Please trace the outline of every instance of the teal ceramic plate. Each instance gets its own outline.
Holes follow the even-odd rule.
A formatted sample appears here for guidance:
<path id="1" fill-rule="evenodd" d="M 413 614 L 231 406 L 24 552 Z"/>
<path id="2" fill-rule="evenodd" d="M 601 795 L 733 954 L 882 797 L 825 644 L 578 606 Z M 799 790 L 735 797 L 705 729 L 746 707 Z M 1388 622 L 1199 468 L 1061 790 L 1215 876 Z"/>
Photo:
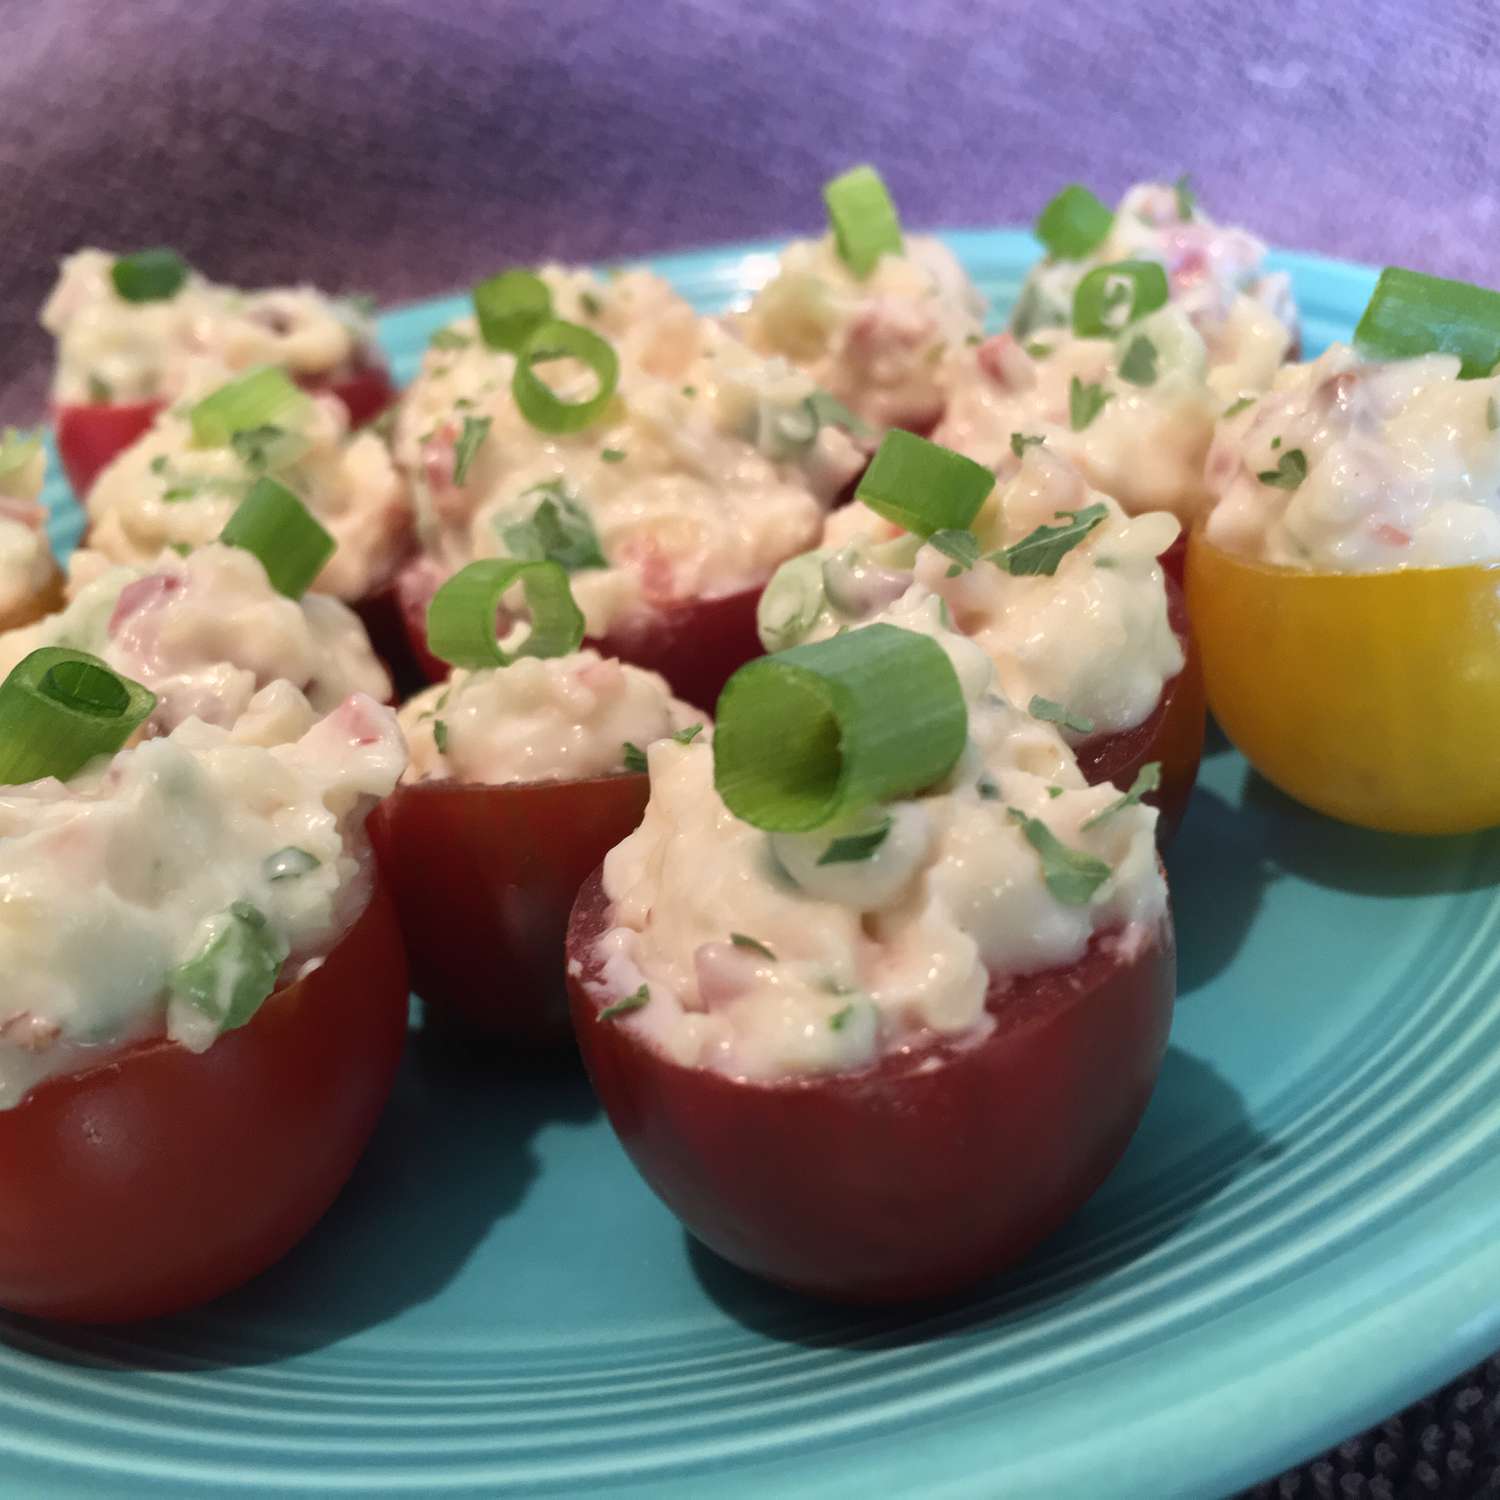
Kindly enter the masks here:
<path id="1" fill-rule="evenodd" d="M 200 1313 L 149 1327 L 84 1336 L 0 1323 L 0 1492 L 7 1496 L 559 1495 L 681 1497 L 1209 1497 L 1255 1481 L 1388 1414 L 1500 1343 L 1500 838 L 1405 841 L 1349 831 L 1291 806 L 1222 746 L 1212 753 L 1172 860 L 1181 947 L 1181 999 L 1161 1085 L 1123 1166 L 1072 1225 L 1018 1271 L 961 1303 L 891 1315 L 819 1307 L 751 1281 L 694 1246 L 635 1176 L 576 1072 L 513 1067 L 417 1035 L 389 1114 L 349 1190 L 310 1241 L 252 1287 Z M 1350 329 L 1373 280 L 1365 269 L 1283 256 L 1296 279 L 1311 351 Z M 660 266 L 703 309 L 720 308 L 767 274 L 764 246 L 677 256 Z M 973 232 L 951 238 L 982 288 L 1006 306 L 1035 250 L 1023 233 Z M 429 332 L 460 306 L 456 299 L 397 311 L 384 324 L 399 375 L 410 377 Z M 57 489 L 59 539 L 76 532 L 76 512 Z"/>

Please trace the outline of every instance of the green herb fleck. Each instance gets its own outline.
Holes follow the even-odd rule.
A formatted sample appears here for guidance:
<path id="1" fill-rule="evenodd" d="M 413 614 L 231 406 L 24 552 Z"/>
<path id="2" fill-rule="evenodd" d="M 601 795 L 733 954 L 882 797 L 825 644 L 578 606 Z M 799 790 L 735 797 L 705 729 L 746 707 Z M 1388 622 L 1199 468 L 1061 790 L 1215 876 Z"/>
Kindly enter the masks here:
<path id="1" fill-rule="evenodd" d="M 102 378 L 91 372 L 87 378 L 87 385 L 89 401 L 96 404 L 106 404 L 112 402 L 113 398 L 112 386 Z"/>
<path id="2" fill-rule="evenodd" d="M 615 448 L 606 448 L 601 451 L 600 457 L 603 462 L 611 464 L 617 464 L 623 462 L 627 456 L 626 451 Z"/>
<path id="3" fill-rule="evenodd" d="M 432 728 L 435 746 L 439 754 L 446 754 L 448 746 L 448 727 L 443 719 L 434 719 Z"/>
<path id="4" fill-rule="evenodd" d="M 1487 400 L 1486 411 L 1486 418 L 1487 426 L 1490 431 L 1500 430 L 1500 404 L 1492 394 Z"/>
<path id="5" fill-rule="evenodd" d="M 647 759 L 644 751 L 638 746 L 631 742 L 624 742 L 622 754 L 622 764 L 625 771 L 632 773 L 645 773 L 647 769 Z"/>
<path id="6" fill-rule="evenodd" d="M 1091 734 L 1095 728 L 1095 722 L 1085 716 L 1071 714 L 1063 705 L 1039 695 L 1034 695 L 1028 707 L 1028 712 L 1032 717 L 1045 722 L 1053 723 L 1079 734 Z"/>
<path id="7" fill-rule="evenodd" d="M 1299 487 L 1306 477 L 1308 468 L 1305 455 L 1301 449 L 1291 449 L 1283 452 L 1275 469 L 1260 472 L 1257 477 L 1262 484 L 1291 491 Z"/>
<path id="8" fill-rule="evenodd" d="M 500 533 L 509 554 L 515 558 L 556 561 L 569 573 L 608 566 L 588 512 L 560 481 L 550 481 L 534 488 L 521 498 L 523 503 L 535 496 L 542 497 L 527 520 L 502 527 Z"/>
<path id="9" fill-rule="evenodd" d="M 1096 383 L 1085 384 L 1075 375 L 1071 380 L 1069 391 L 1069 419 L 1071 429 L 1077 433 L 1087 429 L 1100 413 L 1112 394 L 1104 390 L 1102 384 Z"/>
<path id="10" fill-rule="evenodd" d="M 1039 361 L 1047 359 L 1053 351 L 1053 346 L 1041 341 L 1033 341 L 1024 345 L 1025 351 L 1032 359 Z"/>
<path id="11" fill-rule="evenodd" d="M 1257 397 L 1253 395 L 1246 395 L 1239 398 L 1224 411 L 1223 416 L 1226 419 L 1232 418 L 1255 404 Z"/>
<path id="12" fill-rule="evenodd" d="M 600 316 L 603 310 L 603 305 L 599 298 L 592 292 L 584 289 L 579 296 L 579 304 L 586 315 L 592 318 Z"/>
<path id="13" fill-rule="evenodd" d="M 1063 844 L 1046 824 L 1013 807 L 1008 810 L 1012 819 L 1020 826 L 1025 837 L 1039 855 L 1047 888 L 1056 900 L 1065 905 L 1076 906 L 1087 905 L 1095 893 L 1112 875 L 1111 867 L 1103 860 Z"/>
<path id="14" fill-rule="evenodd" d="M 1046 789 L 1048 795 L 1050 799 L 1055 799 L 1063 795 L 1064 790 L 1061 786 L 1053 785 L 1048 785 Z"/>
<path id="15" fill-rule="evenodd" d="M 754 952 L 773 962 L 777 962 L 775 953 L 767 946 L 751 936 L 733 931 L 730 935 L 730 941 L 735 947 Z"/>
<path id="16" fill-rule="evenodd" d="M 976 784 L 977 793 L 981 800 L 990 801 L 998 801 L 1001 795 L 998 785 L 988 774 L 980 776 Z"/>
<path id="17" fill-rule="evenodd" d="M 453 479 L 454 486 L 462 486 L 466 481 L 470 467 L 478 451 L 489 435 L 492 424 L 491 417 L 477 417 L 464 416 L 462 428 L 454 453 Z"/>
<path id="18" fill-rule="evenodd" d="M 851 1003 L 832 1015 L 829 1020 L 830 1028 L 836 1032 L 841 1032 L 847 1025 L 854 1013 L 856 1007 Z"/>
<path id="19" fill-rule="evenodd" d="M 1142 766 L 1129 790 L 1098 813 L 1094 814 L 1081 825 L 1082 829 L 1087 830 L 1126 808 L 1141 802 L 1146 795 L 1157 790 L 1161 783 L 1161 766 L 1159 762 L 1150 762 Z"/>
<path id="20" fill-rule="evenodd" d="M 166 454 L 159 454 L 150 461 L 149 470 L 153 475 L 164 475 L 168 466 L 168 458 Z"/>
<path id="21" fill-rule="evenodd" d="M 1196 196 L 1192 188 L 1189 175 L 1185 173 L 1177 178 L 1174 184 L 1177 211 L 1180 219 L 1185 223 L 1193 218 L 1196 208 Z"/>
<path id="22" fill-rule="evenodd" d="M 453 328 L 442 328 L 433 333 L 429 341 L 429 347 L 443 351 L 455 351 L 470 347 L 473 342 L 472 337 Z"/>
<path id="23" fill-rule="evenodd" d="M 892 828 L 892 820 L 887 816 L 875 827 L 860 833 L 839 837 L 832 840 L 816 862 L 818 866 L 859 862 L 869 859 L 884 843 Z"/>
<path id="24" fill-rule="evenodd" d="M 697 390 L 694 385 L 684 385 L 681 389 L 681 393 L 686 397 L 691 398 L 696 396 Z"/>
<path id="25" fill-rule="evenodd" d="M 1042 435 L 1032 435 L 1024 434 L 1018 431 L 1013 431 L 1010 436 L 1010 449 L 1017 458 L 1023 457 L 1027 448 L 1044 444 L 1046 438 Z"/>
<path id="26" fill-rule="evenodd" d="M 1053 575 L 1064 556 L 1080 543 L 1108 517 L 1108 507 L 1101 502 L 1079 511 L 1060 511 L 1055 514 L 1067 522 L 1061 526 L 1041 525 L 1014 544 L 989 555 L 989 560 L 1011 574 L 1018 576 Z"/>
<path id="27" fill-rule="evenodd" d="M 650 998 L 648 985 L 642 984 L 639 989 L 623 999 L 599 1011 L 596 1018 L 599 1022 L 610 1021 L 643 1008 L 649 1003 Z"/>
<path id="28" fill-rule="evenodd" d="M 1121 378 L 1139 387 L 1148 387 L 1156 382 L 1158 371 L 1157 366 L 1158 352 L 1154 343 L 1144 336 L 1137 336 L 1132 340 L 1119 364 L 1118 371 Z"/>
<path id="29" fill-rule="evenodd" d="M 703 723 L 698 723 L 687 727 L 672 734 L 671 739 L 679 745 L 685 746 L 690 744 L 703 730 Z"/>
<path id="30" fill-rule="evenodd" d="M 169 971 L 166 984 L 173 996 L 194 1006 L 225 1032 L 249 1022 L 272 992 L 288 950 L 285 940 L 270 927 L 263 912 L 246 901 L 232 903 L 216 936 L 197 955 Z"/>
<path id="31" fill-rule="evenodd" d="M 933 533 L 927 539 L 927 543 L 952 560 L 945 576 L 952 578 L 972 568 L 979 558 L 979 542 L 973 532 L 966 529 L 944 529 Z"/>
<path id="32" fill-rule="evenodd" d="M 1278 450 L 1282 444 L 1282 438 L 1278 435 L 1271 440 L 1270 446 L 1273 451 Z"/>

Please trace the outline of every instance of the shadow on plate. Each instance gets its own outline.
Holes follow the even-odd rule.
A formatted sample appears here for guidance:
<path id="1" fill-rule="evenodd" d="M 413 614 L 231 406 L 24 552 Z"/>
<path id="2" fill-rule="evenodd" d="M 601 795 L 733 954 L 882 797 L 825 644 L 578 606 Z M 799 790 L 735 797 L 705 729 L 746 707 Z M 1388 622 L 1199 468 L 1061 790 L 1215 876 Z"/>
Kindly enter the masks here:
<path id="1" fill-rule="evenodd" d="M 1382 897 L 1466 893 L 1500 882 L 1500 829 L 1485 834 L 1436 837 L 1389 834 L 1349 826 L 1304 808 L 1247 766 L 1241 802 L 1260 839 L 1266 856 L 1281 870 L 1318 885 L 1355 894 Z"/>
<path id="2" fill-rule="evenodd" d="M 539 1170 L 532 1138 L 550 1123 L 587 1123 L 599 1109 L 577 1055 L 517 1057 L 465 1036 L 414 1030 L 391 1102 L 348 1186 L 316 1229 L 283 1260 L 246 1287 L 196 1312 L 115 1329 L 69 1330 L 0 1314 L 0 1339 L 34 1354 L 82 1365 L 192 1371 L 267 1363 L 325 1347 L 389 1320 L 439 1294 L 457 1274 L 497 1220 L 519 1208 Z"/>
<path id="3" fill-rule="evenodd" d="M 894 1309 L 865 1309 L 830 1305 L 773 1285 L 742 1271 L 686 1234 L 687 1259 L 704 1292 L 724 1314 L 758 1335 L 811 1348 L 887 1349 L 976 1334 L 991 1337 L 1041 1325 L 1065 1305 L 1085 1302 L 1104 1281 L 1127 1282 L 1136 1266 L 1193 1222 L 1237 1177 L 1275 1159 L 1281 1149 L 1252 1125 L 1240 1095 L 1214 1068 L 1178 1046 L 1170 1047 L 1152 1104 L 1122 1163 L 1097 1196 L 1067 1225 L 1017 1268 L 965 1296 Z"/>
<path id="4" fill-rule="evenodd" d="M 1166 854 L 1178 945 L 1178 1001 L 1188 998 L 1233 963 L 1261 907 L 1267 886 L 1279 876 L 1274 863 L 1268 856 L 1263 829 L 1211 789 L 1201 784 L 1196 787 L 1180 834 Z"/>

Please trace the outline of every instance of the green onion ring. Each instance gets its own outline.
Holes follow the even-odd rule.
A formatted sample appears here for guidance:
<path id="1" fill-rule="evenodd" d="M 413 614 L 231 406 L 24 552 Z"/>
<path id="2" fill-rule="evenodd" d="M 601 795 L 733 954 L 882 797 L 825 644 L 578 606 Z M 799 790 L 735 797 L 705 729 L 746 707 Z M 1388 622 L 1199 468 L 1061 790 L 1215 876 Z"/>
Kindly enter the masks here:
<path id="1" fill-rule="evenodd" d="M 558 657 L 579 649 L 586 624 L 572 597 L 566 571 L 554 561 L 485 559 L 469 564 L 440 587 L 429 604 L 427 618 L 428 650 L 454 667 L 481 669 L 508 666 L 521 656 Z M 531 621 L 531 631 L 520 648 L 510 653 L 501 648 L 497 634 L 497 620 L 505 594 L 518 582 L 523 587 Z"/>
<path id="2" fill-rule="evenodd" d="M 280 367 L 263 365 L 216 389 L 193 406 L 189 414 L 193 445 L 199 448 L 228 446 L 235 434 L 265 427 L 297 428 L 309 408 L 310 399 Z"/>
<path id="3" fill-rule="evenodd" d="M 219 540 L 224 544 L 251 552 L 260 560 L 273 587 L 288 598 L 299 601 L 336 551 L 336 541 L 289 488 L 264 476 L 255 483 L 222 530 Z"/>
<path id="4" fill-rule="evenodd" d="M 942 530 L 963 530 L 970 526 L 995 484 L 995 472 L 967 457 L 899 428 L 888 431 L 856 490 L 856 497 L 884 518 L 923 538 Z"/>
<path id="5" fill-rule="evenodd" d="M 541 431 L 558 434 L 573 433 L 587 428 L 604 413 L 614 395 L 618 383 L 619 367 L 616 351 L 605 339 L 580 325 L 554 319 L 536 326 L 519 352 L 512 380 L 512 395 L 525 420 Z M 593 372 L 597 381 L 596 394 L 576 402 L 563 401 L 534 371 L 535 364 L 562 357 L 576 358 Z"/>
<path id="6" fill-rule="evenodd" d="M 1097 267 L 1086 274 L 1079 283 L 1074 295 L 1072 318 L 1074 332 L 1082 337 L 1116 337 L 1125 326 L 1168 303 L 1169 287 L 1164 268 L 1155 261 L 1124 260 Z M 1110 317 L 1120 303 L 1119 288 L 1122 281 L 1128 283 L 1130 300 L 1127 316 L 1120 322 Z"/>
<path id="7" fill-rule="evenodd" d="M 904 247 L 900 221 L 890 195 L 879 173 L 870 165 L 859 165 L 829 181 L 822 191 L 839 255 L 857 279 L 864 280 L 875 267 L 883 253 L 901 254 Z"/>

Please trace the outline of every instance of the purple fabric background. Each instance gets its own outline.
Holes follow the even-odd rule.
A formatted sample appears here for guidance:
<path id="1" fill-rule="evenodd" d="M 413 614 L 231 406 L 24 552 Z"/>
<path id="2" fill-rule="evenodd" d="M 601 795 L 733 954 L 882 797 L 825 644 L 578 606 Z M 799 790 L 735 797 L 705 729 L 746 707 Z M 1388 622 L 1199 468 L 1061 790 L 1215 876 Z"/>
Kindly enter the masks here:
<path id="1" fill-rule="evenodd" d="M 174 244 L 216 278 L 253 283 L 304 278 L 397 301 L 452 289 L 506 263 L 540 257 L 607 258 L 817 226 L 821 181 L 859 158 L 881 164 L 911 225 L 1025 223 L 1060 181 L 1083 178 L 1109 198 L 1138 177 L 1190 170 L 1209 209 L 1286 245 L 1496 282 L 1498 27 L 1486 0 L 1372 0 L 1355 7 L 1328 0 L 1157 0 L 1144 4 L 962 0 L 657 0 L 48 0 L 0 7 L 0 419 L 34 419 L 44 396 L 48 347 L 34 320 L 58 256 L 79 245 Z M 1264 1491 L 1287 1496 L 1499 1493 L 1500 1366 Z"/>

